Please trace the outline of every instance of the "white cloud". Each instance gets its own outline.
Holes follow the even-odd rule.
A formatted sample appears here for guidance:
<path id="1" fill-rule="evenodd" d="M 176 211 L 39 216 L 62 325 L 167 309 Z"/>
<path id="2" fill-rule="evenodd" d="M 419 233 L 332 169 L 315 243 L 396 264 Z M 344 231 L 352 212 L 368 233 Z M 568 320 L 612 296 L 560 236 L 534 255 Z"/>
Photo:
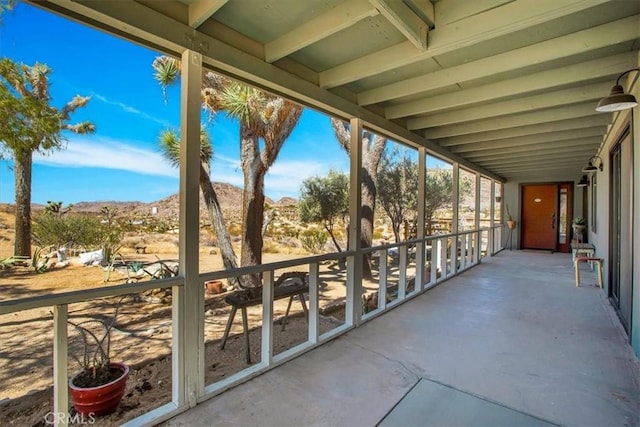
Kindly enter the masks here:
<path id="1" fill-rule="evenodd" d="M 121 108 L 125 112 L 137 115 L 143 118 L 160 124 L 169 128 L 176 126 L 168 121 L 152 116 L 144 112 L 133 107 L 118 101 L 113 101 L 102 95 L 95 93 L 91 96 L 102 102 L 107 104 Z"/>
<path id="2" fill-rule="evenodd" d="M 265 178 L 265 190 L 266 196 L 276 200 L 284 196 L 296 198 L 299 197 L 299 191 L 302 183 L 307 177 L 325 175 L 331 167 L 336 166 L 313 161 L 295 160 L 278 160 L 269 170 Z M 215 156 L 211 175 L 212 181 L 226 182 L 239 187 L 243 187 L 243 176 L 240 161 L 236 159 L 223 156 Z"/>
<path id="3" fill-rule="evenodd" d="M 128 143 L 107 138 L 95 137 L 88 139 L 84 137 L 71 137 L 69 143 L 65 149 L 57 151 L 45 156 L 37 153 L 34 154 L 34 163 L 50 166 L 59 167 L 92 168 L 100 168 L 122 170 L 146 175 L 150 175 L 174 177 L 178 177 L 178 170 L 170 165 L 159 152 L 135 147 L 131 142 Z"/>
<path id="4" fill-rule="evenodd" d="M 291 161 L 280 161 L 275 163 L 269 170 L 265 179 L 265 189 L 267 193 L 272 195 L 273 198 L 279 198 L 285 196 L 299 198 L 299 191 L 303 181 L 309 177 L 325 175 L 331 167 L 327 164 L 312 161 L 296 160 Z"/>
<path id="5" fill-rule="evenodd" d="M 218 160 L 222 162 L 223 163 L 222 167 L 228 167 L 239 168 L 241 167 L 241 163 L 239 159 L 230 158 L 225 156 L 219 155 L 214 154 L 214 165 L 217 165 L 216 160 Z"/>

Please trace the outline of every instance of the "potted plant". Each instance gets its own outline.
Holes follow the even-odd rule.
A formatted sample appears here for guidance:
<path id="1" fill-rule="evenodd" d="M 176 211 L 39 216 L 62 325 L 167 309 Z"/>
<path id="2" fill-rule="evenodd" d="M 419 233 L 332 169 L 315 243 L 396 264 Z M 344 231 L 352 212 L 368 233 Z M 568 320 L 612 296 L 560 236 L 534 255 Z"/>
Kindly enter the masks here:
<path id="1" fill-rule="evenodd" d="M 219 294 L 225 292 L 226 288 L 225 290 L 224 284 L 222 280 L 208 280 L 210 281 L 205 281 L 205 286 L 207 293 L 214 294 Z"/>
<path id="2" fill-rule="evenodd" d="M 507 227 L 510 229 L 514 229 L 516 226 L 516 221 L 512 218 L 511 213 L 510 213 L 508 204 L 504 205 L 506 206 L 507 224 Z"/>
<path id="3" fill-rule="evenodd" d="M 573 220 L 572 225 L 575 234 L 583 234 L 586 228 L 586 221 L 584 217 L 575 217 Z"/>
<path id="4" fill-rule="evenodd" d="M 68 384 L 72 403 L 76 411 L 81 414 L 96 416 L 104 415 L 114 412 L 123 396 L 129 372 L 129 367 L 123 363 L 112 362 L 110 358 L 110 334 L 114 326 L 119 306 L 118 302 L 114 316 L 108 320 L 92 319 L 78 323 L 68 322 L 77 333 L 71 336 L 70 348 L 78 348 L 78 354 L 71 354 L 81 367 L 81 371 L 71 377 Z"/>

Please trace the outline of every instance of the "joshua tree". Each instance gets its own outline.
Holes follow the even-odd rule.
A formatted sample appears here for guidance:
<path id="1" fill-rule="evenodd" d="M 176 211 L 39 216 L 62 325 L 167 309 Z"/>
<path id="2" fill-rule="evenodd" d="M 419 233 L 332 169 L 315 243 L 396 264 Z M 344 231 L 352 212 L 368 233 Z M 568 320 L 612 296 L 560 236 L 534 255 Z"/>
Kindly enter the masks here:
<path id="1" fill-rule="evenodd" d="M 366 248 L 371 247 L 372 243 L 374 215 L 376 200 L 376 192 L 378 167 L 386 145 L 387 139 L 381 136 L 372 134 L 371 132 L 365 131 L 362 137 L 362 175 L 363 175 L 361 192 L 362 196 L 361 207 L 361 247 Z M 340 145 L 349 153 L 351 149 L 350 133 L 349 125 L 341 120 L 332 118 L 331 121 L 336 137 Z M 363 270 L 363 277 L 367 279 L 372 279 L 370 258 L 370 254 L 364 257 Z"/>
<path id="2" fill-rule="evenodd" d="M 217 238 L 217 242 L 225 268 L 230 269 L 237 268 L 237 258 L 232 246 L 229 234 L 225 226 L 224 220 L 219 202 L 214 188 L 211 182 L 210 173 L 210 163 L 213 156 L 213 149 L 208 134 L 201 128 L 200 149 L 200 177 L 199 182 L 212 226 Z M 166 130 L 161 133 L 159 141 L 163 155 L 173 166 L 179 166 L 180 141 L 176 131 Z M 240 285 L 234 277 L 230 282 L 235 288 Z"/>
<path id="3" fill-rule="evenodd" d="M 7 11 L 11 11 L 14 7 L 16 2 L 16 0 L 0 0 L 0 23 L 2 22 L 2 18 L 3 12 Z"/>
<path id="4" fill-rule="evenodd" d="M 65 140 L 61 133 L 65 130 L 82 134 L 95 132 L 95 126 L 89 122 L 69 124 L 71 114 L 77 109 L 86 105 L 90 98 L 77 95 L 63 107 L 59 109 L 50 105 L 49 82 L 48 77 L 52 70 L 44 64 L 37 63 L 32 66 L 16 63 L 7 58 L 1 58 L 0 63 L 0 148 L 13 157 L 14 163 L 16 210 L 14 255 L 31 256 L 31 199 L 32 177 L 32 159 L 34 151 L 45 153 L 64 148 Z"/>
<path id="5" fill-rule="evenodd" d="M 209 71 L 203 73 L 202 90 L 202 100 L 204 108 L 212 114 L 223 111 L 240 122 L 240 159 L 244 177 L 243 200 L 243 222 L 241 260 L 241 266 L 258 265 L 262 260 L 262 230 L 264 218 L 264 178 L 267 172 L 276 159 L 284 143 L 299 120 L 302 110 L 300 105 L 237 82 Z M 159 81 L 163 88 L 178 80 L 180 67 L 178 59 L 162 56 L 154 61 L 155 78 Z M 259 277 L 253 275 L 251 285 L 258 285 L 260 281 Z"/>

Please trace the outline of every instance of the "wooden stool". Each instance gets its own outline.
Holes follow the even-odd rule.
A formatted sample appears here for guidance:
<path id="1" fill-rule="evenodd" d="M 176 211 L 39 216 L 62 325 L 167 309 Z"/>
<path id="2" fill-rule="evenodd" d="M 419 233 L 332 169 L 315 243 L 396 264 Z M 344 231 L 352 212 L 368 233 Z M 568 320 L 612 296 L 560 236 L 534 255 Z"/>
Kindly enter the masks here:
<path id="1" fill-rule="evenodd" d="M 598 267 L 598 284 L 600 288 L 603 288 L 603 274 L 602 265 L 603 259 L 595 257 L 585 257 L 579 256 L 575 258 L 575 263 L 574 265 L 575 271 L 576 287 L 579 287 L 580 282 L 579 263 L 582 262 L 587 262 L 593 264 L 597 263 Z"/>
<path id="2" fill-rule="evenodd" d="M 575 266 L 575 261 L 578 256 L 595 257 L 595 248 L 593 244 L 587 243 L 583 243 L 571 242 L 572 256 L 572 262 Z M 593 270 L 593 264 L 590 264 L 591 270 Z"/>

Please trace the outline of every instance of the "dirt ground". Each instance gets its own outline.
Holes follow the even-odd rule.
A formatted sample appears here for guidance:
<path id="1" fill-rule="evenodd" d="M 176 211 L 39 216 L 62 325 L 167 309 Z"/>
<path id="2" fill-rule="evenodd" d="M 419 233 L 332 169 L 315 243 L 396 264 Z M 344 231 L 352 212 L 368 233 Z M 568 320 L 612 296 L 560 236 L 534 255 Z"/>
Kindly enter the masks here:
<path id="1" fill-rule="evenodd" d="M 124 398 L 114 414 L 99 418 L 95 425 L 114 426 L 171 401 L 171 296 L 164 289 L 125 296 L 121 301 L 117 321 L 117 329 L 112 333 L 111 360 L 125 362 L 131 369 Z M 52 380 L 53 376 L 52 315 L 50 307 L 0 315 L 0 425 L 47 425 L 47 415 L 53 408 Z M 111 272 L 107 283 L 104 269 L 99 266 L 81 266 L 73 264 L 62 268 L 53 268 L 39 275 L 29 267 L 17 267 L 0 272 L 0 301 L 94 287 L 103 287 L 122 283 L 127 277 L 121 268 Z M 220 350 L 219 346 L 231 307 L 223 300 L 227 293 L 216 295 L 206 294 L 205 311 L 205 384 L 210 384 L 246 368 L 240 312 L 236 317 L 224 350 Z M 322 266 L 320 294 L 321 314 L 320 328 L 323 333 L 343 323 L 344 310 L 339 309 L 345 300 L 344 273 L 335 265 L 329 263 Z M 280 325 L 288 300 L 284 299 L 274 303 L 274 355 L 307 340 L 307 323 L 299 302 L 294 299 L 285 332 Z M 121 297 L 69 304 L 69 319 L 75 322 L 111 316 Z M 261 322 L 261 306 L 249 307 L 251 363 L 260 362 Z M 134 259 L 151 265 L 159 259 L 169 263 L 175 261 L 176 253 L 137 254 L 133 251 L 125 257 L 129 261 Z M 74 352 L 73 330 L 69 328 L 69 373 L 77 372 L 78 366 L 72 357 Z M 263 262 L 268 262 L 292 258 L 291 254 L 266 254 Z M 215 268 L 219 257 L 206 252 L 201 257 L 212 264 L 201 268 Z M 326 313 L 321 307 L 329 307 Z"/>
<path id="2" fill-rule="evenodd" d="M 159 289 L 115 298 L 107 298 L 68 305 L 69 320 L 77 323 L 90 319 L 105 319 L 112 316 L 118 303 L 120 308 L 111 342 L 111 360 L 126 363 L 130 368 L 125 396 L 114 414 L 98 418 L 94 424 L 101 426 L 115 426 L 169 402 L 171 398 L 171 355 L 172 323 L 171 294 L 164 290 Z M 53 407 L 53 306 L 0 315 L 0 426 L 42 426 L 50 424 Z M 132 279 L 132 269 L 120 267 L 108 273 L 102 266 L 83 266 L 74 258 L 67 266 L 56 266 L 54 257 L 46 271 L 37 274 L 29 264 L 0 270 L 0 302 L 64 292 L 118 285 Z M 224 300 L 231 290 L 221 294 L 205 296 L 205 384 L 211 384 L 248 367 L 245 357 L 241 315 L 237 313 L 224 350 L 219 348 L 231 308 Z M 344 310 L 346 271 L 333 262 L 320 265 L 320 334 L 324 333 L 344 323 Z M 177 265 L 177 235 L 164 234 L 155 236 L 128 236 L 125 240 L 146 242 L 145 253 L 138 253 L 130 243 L 119 251 L 127 265 L 140 264 L 150 271 L 161 261 L 170 265 Z M 294 300 L 285 330 L 280 330 L 288 299 L 281 299 L 274 303 L 273 349 L 275 355 L 307 340 L 307 323 L 299 301 Z M 260 362 L 262 311 L 261 305 L 248 308 L 251 363 Z M 0 260 L 13 252 L 12 215 L 0 209 Z M 263 254 L 263 264 L 307 256 L 300 248 L 271 244 L 276 249 Z M 200 272 L 222 270 L 222 263 L 218 252 L 203 244 L 200 253 Z M 69 327 L 69 375 L 80 370 L 73 356 L 78 354 L 73 327 Z M 365 286 L 365 292 L 370 293 L 377 290 L 377 281 Z M 397 279 L 397 273 L 389 269 L 390 283 Z M 306 270 L 307 265 L 288 270 Z M 286 270 L 275 271 L 276 278 Z"/>

